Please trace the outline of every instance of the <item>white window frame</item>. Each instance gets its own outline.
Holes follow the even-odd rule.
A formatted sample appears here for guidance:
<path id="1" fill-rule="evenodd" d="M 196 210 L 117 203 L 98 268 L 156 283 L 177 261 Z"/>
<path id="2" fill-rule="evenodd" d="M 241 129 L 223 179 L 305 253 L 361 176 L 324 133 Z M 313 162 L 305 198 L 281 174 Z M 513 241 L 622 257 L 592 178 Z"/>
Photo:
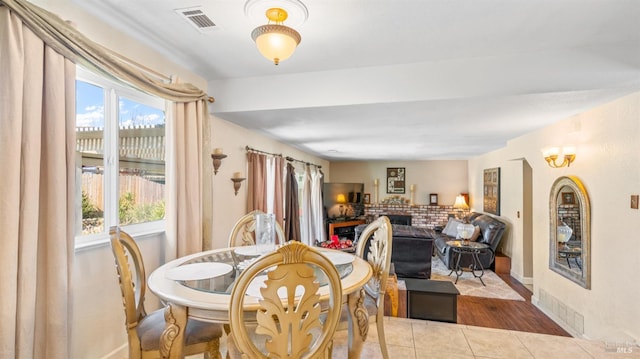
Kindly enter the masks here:
<path id="1" fill-rule="evenodd" d="M 75 236 L 75 250 L 109 244 L 109 227 L 119 225 L 118 210 L 118 190 L 119 186 L 118 155 L 118 100 L 120 96 L 154 108 L 164 109 L 165 117 L 165 132 L 169 127 L 167 123 L 168 103 L 164 99 L 138 91 L 121 83 L 114 81 L 77 66 L 76 79 L 102 88 L 104 92 L 104 118 L 105 122 L 104 129 L 104 166 L 105 172 L 103 188 L 105 201 L 104 206 L 104 232 L 84 235 L 80 233 Z M 132 237 L 154 234 L 160 234 L 166 232 L 166 218 L 162 220 L 133 224 L 122 226 Z M 171 167 L 168 161 L 170 157 L 168 147 L 165 151 L 165 186 L 169 186 L 168 178 L 170 177 L 167 172 Z M 82 215 L 78 213 L 78 206 L 76 203 L 76 215 Z M 170 191 L 165 191 L 166 197 Z M 169 137 L 166 131 L 164 136 Z"/>

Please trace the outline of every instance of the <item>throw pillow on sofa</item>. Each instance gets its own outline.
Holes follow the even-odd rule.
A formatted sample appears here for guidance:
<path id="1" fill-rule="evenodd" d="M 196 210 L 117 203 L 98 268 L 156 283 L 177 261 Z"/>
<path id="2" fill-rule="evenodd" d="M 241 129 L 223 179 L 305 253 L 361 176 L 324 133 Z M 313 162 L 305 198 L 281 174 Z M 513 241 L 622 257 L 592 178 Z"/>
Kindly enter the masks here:
<path id="1" fill-rule="evenodd" d="M 447 224 L 443 230 L 442 233 L 448 236 L 456 238 L 457 236 L 457 229 L 458 225 L 462 223 L 462 222 L 456 219 L 452 218 L 450 218 Z"/>

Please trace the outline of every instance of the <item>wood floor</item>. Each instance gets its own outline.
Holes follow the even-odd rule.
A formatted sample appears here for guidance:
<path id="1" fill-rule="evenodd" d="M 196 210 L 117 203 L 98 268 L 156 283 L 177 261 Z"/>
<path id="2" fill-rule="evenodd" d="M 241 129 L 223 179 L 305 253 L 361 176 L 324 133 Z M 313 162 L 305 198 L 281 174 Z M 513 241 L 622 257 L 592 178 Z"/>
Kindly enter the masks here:
<path id="1" fill-rule="evenodd" d="M 503 300 L 497 299 L 466 296 L 458 295 L 457 308 L 457 316 L 458 324 L 470 325 L 484 327 L 512 330 L 571 337 L 572 336 L 554 322 L 531 303 L 531 292 L 520 283 L 507 274 L 498 274 L 503 280 L 523 297 L 526 301 Z"/>

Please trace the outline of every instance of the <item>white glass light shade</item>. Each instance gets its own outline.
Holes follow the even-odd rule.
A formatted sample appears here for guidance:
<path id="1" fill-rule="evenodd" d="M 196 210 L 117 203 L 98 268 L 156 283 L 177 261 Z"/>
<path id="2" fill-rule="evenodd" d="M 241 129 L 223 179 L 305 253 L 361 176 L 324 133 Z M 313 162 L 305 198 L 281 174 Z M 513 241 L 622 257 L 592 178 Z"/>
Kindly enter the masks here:
<path id="1" fill-rule="evenodd" d="M 254 29 L 251 34 L 252 38 L 256 43 L 257 48 L 264 57 L 272 61 L 277 65 L 282 61 L 288 59 L 294 52 L 297 46 L 301 42 L 301 37 L 299 33 L 293 29 L 283 25 L 271 24 L 260 26 Z"/>
<path id="2" fill-rule="evenodd" d="M 557 231 L 557 238 L 558 242 L 560 242 L 564 243 L 570 240 L 573 231 L 568 225 L 563 222 L 560 223 L 562 224 L 558 226 Z"/>
<path id="3" fill-rule="evenodd" d="M 457 226 L 457 233 L 459 237 L 465 240 L 467 240 L 471 238 L 473 234 L 475 228 L 473 224 L 469 223 L 462 223 Z"/>

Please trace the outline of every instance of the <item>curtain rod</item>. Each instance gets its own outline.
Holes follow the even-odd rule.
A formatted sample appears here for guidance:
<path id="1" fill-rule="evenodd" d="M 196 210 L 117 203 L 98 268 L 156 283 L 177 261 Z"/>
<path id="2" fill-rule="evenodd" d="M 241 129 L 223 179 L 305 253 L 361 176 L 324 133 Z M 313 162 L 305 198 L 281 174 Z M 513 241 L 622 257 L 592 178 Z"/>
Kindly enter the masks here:
<path id="1" fill-rule="evenodd" d="M 245 146 L 246 151 L 249 151 L 268 155 L 272 156 L 283 157 L 282 154 L 280 154 L 272 153 L 252 148 L 248 146 Z M 308 165 L 312 165 L 318 168 L 319 170 L 323 166 L 312 163 L 296 159 L 286 155 L 285 159 L 290 162 L 297 162 L 302 163 Z"/>
<path id="2" fill-rule="evenodd" d="M 289 156 L 287 156 L 286 159 L 287 161 L 294 162 L 303 163 L 303 164 L 315 166 L 316 168 L 321 169 L 322 167 L 323 166 L 312 163 L 296 159 Z"/>
<path id="3" fill-rule="evenodd" d="M 255 149 L 248 146 L 247 146 L 244 148 L 248 151 L 264 154 L 272 156 L 281 157 L 283 157 L 282 154 L 280 154 L 272 153 Z"/>

